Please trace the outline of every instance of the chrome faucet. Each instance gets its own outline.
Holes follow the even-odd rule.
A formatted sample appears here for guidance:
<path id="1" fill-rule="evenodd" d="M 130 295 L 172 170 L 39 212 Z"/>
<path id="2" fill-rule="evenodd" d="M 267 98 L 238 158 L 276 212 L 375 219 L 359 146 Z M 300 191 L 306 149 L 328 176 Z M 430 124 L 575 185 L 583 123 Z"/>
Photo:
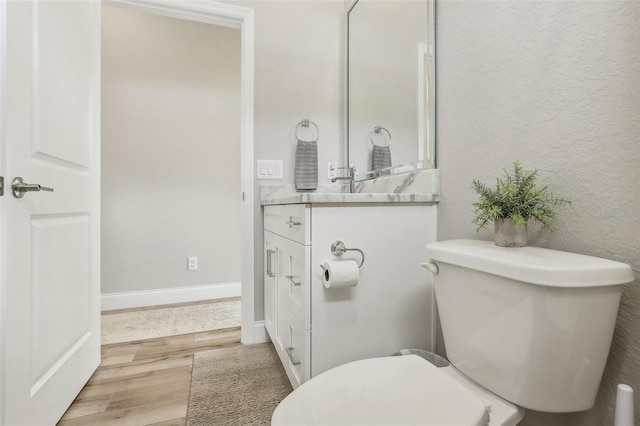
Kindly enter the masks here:
<path id="1" fill-rule="evenodd" d="M 348 180 L 349 182 L 349 193 L 354 193 L 355 191 L 355 168 L 353 167 L 339 167 L 336 169 L 341 170 L 347 170 L 349 175 L 345 176 L 341 176 L 335 177 L 331 179 L 331 182 L 334 183 L 338 180 Z"/>

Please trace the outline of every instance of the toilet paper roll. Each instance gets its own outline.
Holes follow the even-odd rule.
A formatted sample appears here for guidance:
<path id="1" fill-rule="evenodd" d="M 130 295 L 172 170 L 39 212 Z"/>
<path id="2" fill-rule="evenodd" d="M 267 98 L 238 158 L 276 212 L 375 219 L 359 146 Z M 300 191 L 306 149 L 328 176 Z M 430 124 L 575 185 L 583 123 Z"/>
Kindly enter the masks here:
<path id="1" fill-rule="evenodd" d="M 359 269 L 357 263 L 352 260 L 345 260 L 343 261 L 328 261 L 323 264 L 323 281 L 324 287 L 328 289 L 333 288 L 354 287 L 358 285 L 359 279 Z"/>

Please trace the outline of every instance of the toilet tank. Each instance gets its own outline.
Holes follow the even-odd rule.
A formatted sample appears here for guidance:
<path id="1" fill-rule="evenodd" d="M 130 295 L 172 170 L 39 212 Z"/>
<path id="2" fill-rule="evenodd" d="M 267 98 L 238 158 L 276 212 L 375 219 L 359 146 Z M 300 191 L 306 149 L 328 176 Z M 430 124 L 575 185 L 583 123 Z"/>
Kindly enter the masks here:
<path id="1" fill-rule="evenodd" d="M 613 334 L 622 286 L 634 280 L 632 269 L 626 264 L 588 256 L 534 247 L 512 248 L 497 247 L 493 242 L 472 240 L 452 240 L 429 244 L 426 248 L 427 256 L 438 268 L 432 268 L 436 298 L 448 360 L 461 372 L 490 391 L 521 407 L 548 412 L 571 412 L 589 409 L 593 406 L 607 358 Z"/>

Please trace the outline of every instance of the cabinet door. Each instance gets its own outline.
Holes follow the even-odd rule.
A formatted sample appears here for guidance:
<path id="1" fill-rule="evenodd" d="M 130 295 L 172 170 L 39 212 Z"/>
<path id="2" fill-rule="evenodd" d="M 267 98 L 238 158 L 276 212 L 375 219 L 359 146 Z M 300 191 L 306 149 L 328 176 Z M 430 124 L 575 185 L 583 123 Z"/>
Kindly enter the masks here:
<path id="1" fill-rule="evenodd" d="M 279 261 L 278 280 L 279 298 L 278 302 L 280 307 L 286 306 L 300 323 L 304 329 L 309 330 L 311 326 L 310 321 L 310 272 L 309 267 L 311 246 L 306 246 L 283 238 L 279 246 Z"/>
<path id="2" fill-rule="evenodd" d="M 264 235 L 264 241 L 265 247 L 264 254 L 265 276 L 264 278 L 265 326 L 274 344 L 277 344 L 277 327 L 278 297 L 277 284 L 278 286 L 278 252 L 277 241 L 279 237 L 265 230 Z"/>
<path id="3" fill-rule="evenodd" d="M 278 327 L 283 349 L 280 353 L 280 357 L 286 372 L 293 387 L 296 388 L 305 382 L 310 378 L 311 364 L 311 358 L 310 347 L 311 349 L 310 331 L 304 329 L 300 323 L 295 319 L 289 309 L 285 307 L 280 312 Z"/>

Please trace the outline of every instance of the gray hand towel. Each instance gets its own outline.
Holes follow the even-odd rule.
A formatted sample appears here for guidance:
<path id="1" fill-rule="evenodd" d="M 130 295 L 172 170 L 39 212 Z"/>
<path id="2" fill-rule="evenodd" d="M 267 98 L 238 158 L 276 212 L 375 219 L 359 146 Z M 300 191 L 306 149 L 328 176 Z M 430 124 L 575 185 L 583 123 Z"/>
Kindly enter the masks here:
<path id="1" fill-rule="evenodd" d="M 372 151 L 372 160 L 373 169 L 376 170 L 392 167 L 391 157 L 390 146 L 382 146 L 374 145 Z M 380 173 L 380 175 L 389 174 L 389 170 Z"/>
<path id="2" fill-rule="evenodd" d="M 295 163 L 295 173 L 294 177 L 295 181 L 296 189 L 301 190 L 315 190 L 318 185 L 318 167 L 317 144 L 315 141 L 302 141 L 298 140 L 296 148 Z"/>

